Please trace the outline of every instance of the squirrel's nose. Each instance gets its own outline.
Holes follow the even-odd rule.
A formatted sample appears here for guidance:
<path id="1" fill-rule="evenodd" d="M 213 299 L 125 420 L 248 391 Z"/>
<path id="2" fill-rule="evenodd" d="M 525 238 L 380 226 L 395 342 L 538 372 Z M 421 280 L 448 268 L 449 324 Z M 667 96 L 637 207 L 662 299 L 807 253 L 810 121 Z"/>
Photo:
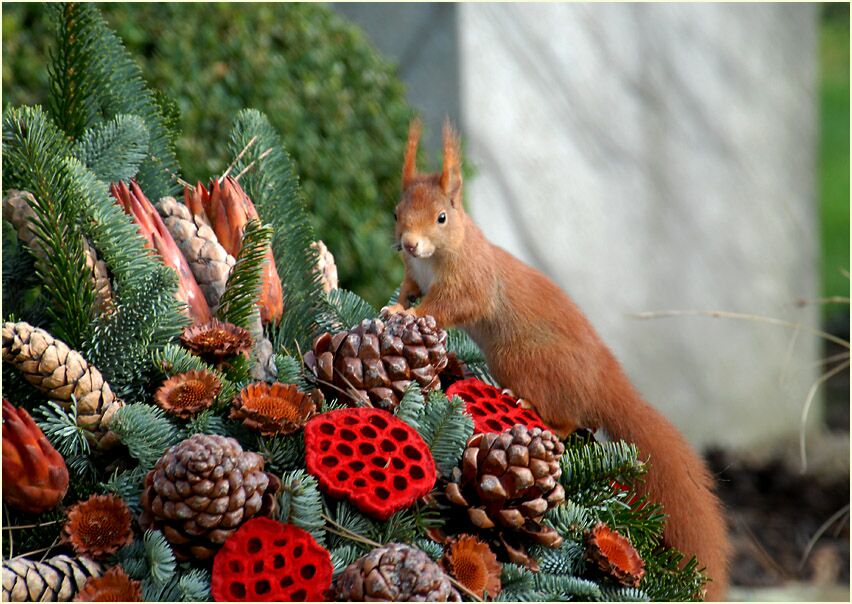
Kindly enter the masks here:
<path id="1" fill-rule="evenodd" d="M 413 254 L 415 252 L 419 245 L 419 241 L 415 241 L 413 245 L 407 241 L 404 245 L 404 246 L 408 252 Z"/>

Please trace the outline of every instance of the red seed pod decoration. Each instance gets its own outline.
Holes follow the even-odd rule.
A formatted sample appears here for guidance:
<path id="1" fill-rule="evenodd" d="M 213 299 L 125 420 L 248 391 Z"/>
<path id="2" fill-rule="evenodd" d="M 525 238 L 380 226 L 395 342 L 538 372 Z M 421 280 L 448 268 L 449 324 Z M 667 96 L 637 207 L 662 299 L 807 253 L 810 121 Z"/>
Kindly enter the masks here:
<path id="1" fill-rule="evenodd" d="M 322 490 L 335 498 L 346 498 L 360 511 L 378 520 L 386 520 L 397 511 L 408 507 L 431 490 L 437 478 L 435 464 L 430 449 L 420 436 L 411 426 L 387 412 L 376 408 L 352 408 L 332 411 L 315 417 L 305 425 L 306 463 L 307 471 L 316 477 Z"/>
<path id="2" fill-rule="evenodd" d="M 516 424 L 521 424 L 529 428 L 537 427 L 543 430 L 553 430 L 543 422 L 535 410 L 522 408 L 519 404 L 517 399 L 495 387 L 475 378 L 455 382 L 446 391 L 447 397 L 458 396 L 465 402 L 466 409 L 474 421 L 474 433 L 501 433 L 511 428 Z"/>
<path id="3" fill-rule="evenodd" d="M 318 544 L 310 533 L 300 528 L 264 517 L 257 517 L 245 523 L 229 537 L 214 559 L 211 583 L 211 593 L 215 601 L 324 601 L 326 590 L 331 586 L 333 568 L 329 552 Z"/>

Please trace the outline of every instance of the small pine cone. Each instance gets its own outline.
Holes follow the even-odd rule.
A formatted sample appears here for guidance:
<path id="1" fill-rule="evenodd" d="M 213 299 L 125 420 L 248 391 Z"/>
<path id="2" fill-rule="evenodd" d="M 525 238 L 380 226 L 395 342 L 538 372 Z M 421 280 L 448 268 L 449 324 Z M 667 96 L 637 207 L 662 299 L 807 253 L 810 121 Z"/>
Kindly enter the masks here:
<path id="1" fill-rule="evenodd" d="M 227 252 L 219 242 L 213 230 L 203 215 L 193 215 L 187 206 L 172 197 L 165 197 L 155 204 L 169 231 L 188 262 L 191 270 L 211 309 L 216 309 L 224 292 L 228 276 L 235 263 L 235 258 Z"/>
<path id="2" fill-rule="evenodd" d="M 476 434 L 469 439 L 462 457 L 461 467 L 454 468 L 451 481 L 446 487 L 446 495 L 452 503 L 466 507 L 471 522 L 480 529 L 498 528 L 519 532 L 541 545 L 558 547 L 563 539 L 554 530 L 541 524 L 545 512 L 564 501 L 565 492 L 558 480 L 561 475 L 559 460 L 565 447 L 552 432 L 517 424 L 503 433 Z"/>
<path id="3" fill-rule="evenodd" d="M 446 332 L 438 328 L 432 316 L 419 318 L 403 313 L 396 313 L 384 321 L 380 319 L 365 320 L 351 330 L 333 334 L 326 332 L 314 341 L 313 350 L 305 354 L 305 363 L 320 381 L 327 397 L 342 397 L 341 391 L 346 392 L 350 402 L 357 404 L 368 403 L 387 410 L 394 410 L 412 381 L 416 381 L 424 394 L 440 387 L 439 374 L 447 365 Z"/>
<path id="4" fill-rule="evenodd" d="M 74 558 L 64 555 L 58 555 L 40 562 L 19 558 L 3 561 L 2 570 L 2 602 L 63 602 L 70 601 L 86 583 L 90 577 L 99 577 L 103 569 L 100 564 L 86 557 Z"/>
<path id="5" fill-rule="evenodd" d="M 113 394 L 98 369 L 91 365 L 79 354 L 41 328 L 36 328 L 25 322 L 5 322 L 2 331 L 2 360 L 15 366 L 29 383 L 50 397 L 69 407 L 74 394 L 77 402 L 77 423 L 97 444 L 100 449 L 107 449 L 118 442 L 116 435 L 107 429 L 116 411 L 125 404 Z"/>
<path id="6" fill-rule="evenodd" d="M 316 267 L 316 271 L 320 276 L 320 282 L 325 293 L 329 293 L 332 290 L 338 288 L 338 276 L 337 269 L 334 257 L 322 240 L 318 240 L 309 246 L 317 251 L 318 257 Z"/>
<path id="7" fill-rule="evenodd" d="M 442 569 L 422 551 L 413 547 L 398 543 L 392 543 L 376 549 L 352 563 L 342 573 L 335 582 L 336 600 L 341 601 L 386 601 L 390 602 L 419 601 L 441 602 L 446 601 L 461 601 L 460 595 Z"/>
<path id="8" fill-rule="evenodd" d="M 263 472 L 264 461 L 260 455 L 252 452 L 244 452 L 238 442 L 231 438 L 215 435 L 196 434 L 169 449 L 146 476 L 141 502 L 143 511 L 138 522 L 144 531 L 150 528 L 161 530 L 166 539 L 172 544 L 175 555 L 179 560 L 206 560 L 212 558 L 228 537 L 244 522 L 253 517 L 274 515 L 280 482 L 274 475 Z"/>
<path id="9" fill-rule="evenodd" d="M 18 238 L 31 249 L 37 257 L 44 258 L 39 241 L 31 227 L 31 219 L 36 216 L 32 206 L 35 202 L 33 195 L 27 191 L 10 190 L 3 200 L 3 218 L 9 221 L 17 231 Z M 88 240 L 83 239 L 83 248 L 86 258 L 86 265 L 92 273 L 92 277 L 94 284 L 97 308 L 102 311 L 108 308 L 112 299 L 112 289 L 108 276 L 106 264 L 99 259 L 95 250 Z"/>

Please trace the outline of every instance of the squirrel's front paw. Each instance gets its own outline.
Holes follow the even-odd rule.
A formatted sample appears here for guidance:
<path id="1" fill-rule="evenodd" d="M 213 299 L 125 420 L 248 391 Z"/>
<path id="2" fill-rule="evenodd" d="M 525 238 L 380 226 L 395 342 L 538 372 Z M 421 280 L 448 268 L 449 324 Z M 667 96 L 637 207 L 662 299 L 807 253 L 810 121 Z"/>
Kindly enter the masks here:
<path id="1" fill-rule="evenodd" d="M 383 318 L 389 317 L 390 315 L 398 313 L 402 313 L 413 314 L 412 309 L 405 309 L 400 302 L 392 305 L 383 307 L 380 312 L 380 317 Z"/>

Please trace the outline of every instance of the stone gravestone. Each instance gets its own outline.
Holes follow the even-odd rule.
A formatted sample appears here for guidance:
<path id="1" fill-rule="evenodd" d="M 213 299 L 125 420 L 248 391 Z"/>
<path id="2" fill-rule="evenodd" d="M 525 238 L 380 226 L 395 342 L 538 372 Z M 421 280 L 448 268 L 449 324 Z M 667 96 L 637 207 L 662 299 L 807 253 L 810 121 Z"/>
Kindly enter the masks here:
<path id="1" fill-rule="evenodd" d="M 466 185 L 469 209 L 490 239 L 549 275 L 579 303 L 648 401 L 663 411 L 697 445 L 719 444 L 746 450 L 795 441 L 807 391 L 817 377 L 819 307 L 796 302 L 817 297 L 817 243 L 815 182 L 816 106 L 816 7 L 805 5 L 735 5 L 461 4 L 446 14 L 439 34 L 457 36 L 458 98 L 447 98 L 455 83 L 442 69 L 433 69 L 430 81 L 403 69 L 413 104 L 427 107 L 427 127 L 438 133 L 442 106 L 458 103 L 466 156 L 477 174 Z M 637 313 L 674 309 L 727 311 L 768 316 L 803 325 L 799 330 L 750 321 L 694 316 L 640 320 Z M 419 5 L 420 19 L 409 23 L 411 33 L 432 31 L 439 13 L 432 5 Z M 346 5 L 348 14 L 369 27 L 383 9 Z M 380 49 L 387 30 L 403 41 L 406 35 L 386 22 L 371 31 Z M 409 66 L 435 57 L 412 42 L 407 48 Z M 435 61 L 449 61 L 446 52 Z M 816 404 L 810 418 L 820 415 Z"/>

